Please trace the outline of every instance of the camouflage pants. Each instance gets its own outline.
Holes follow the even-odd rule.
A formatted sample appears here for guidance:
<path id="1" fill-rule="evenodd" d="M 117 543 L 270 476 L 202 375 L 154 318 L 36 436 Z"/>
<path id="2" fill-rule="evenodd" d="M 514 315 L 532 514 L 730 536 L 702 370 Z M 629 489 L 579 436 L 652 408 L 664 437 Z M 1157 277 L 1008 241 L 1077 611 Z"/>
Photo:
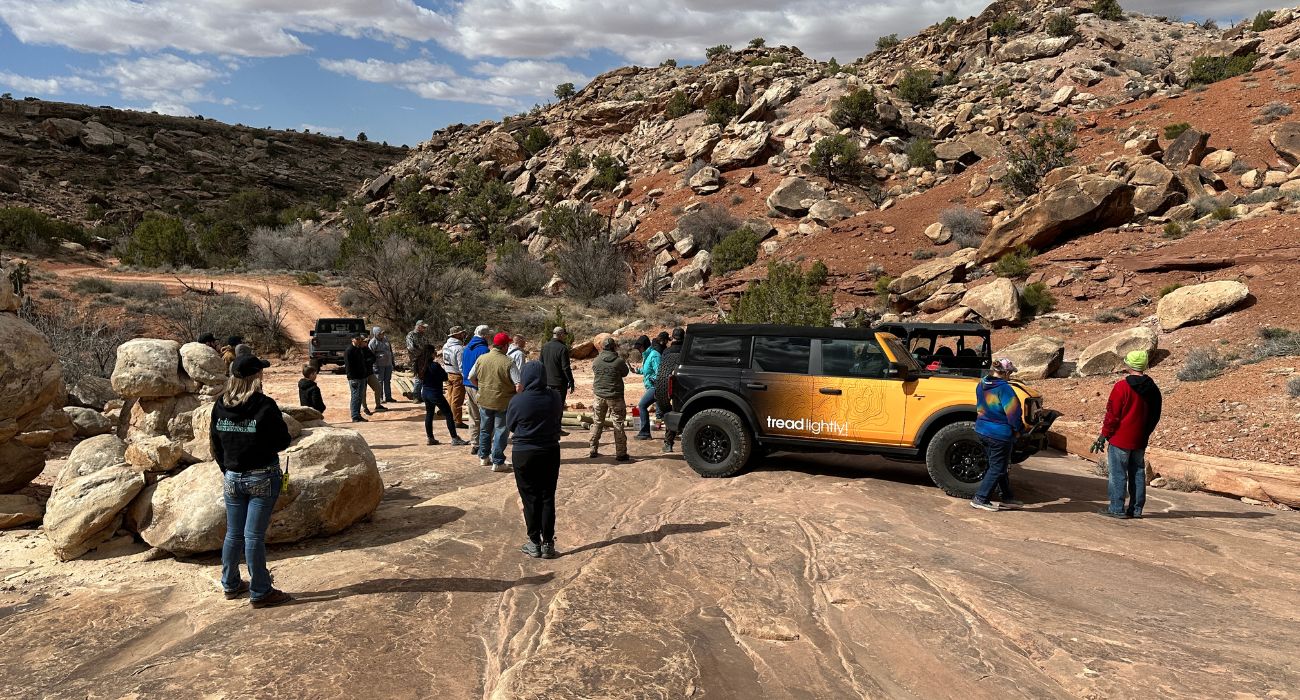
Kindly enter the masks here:
<path id="1" fill-rule="evenodd" d="M 590 445 L 593 450 L 597 449 L 604 427 L 603 425 L 607 415 L 611 418 L 616 456 L 627 455 L 626 416 L 626 406 L 621 398 L 611 399 L 596 397 L 593 406 L 593 425 L 591 430 Z"/>

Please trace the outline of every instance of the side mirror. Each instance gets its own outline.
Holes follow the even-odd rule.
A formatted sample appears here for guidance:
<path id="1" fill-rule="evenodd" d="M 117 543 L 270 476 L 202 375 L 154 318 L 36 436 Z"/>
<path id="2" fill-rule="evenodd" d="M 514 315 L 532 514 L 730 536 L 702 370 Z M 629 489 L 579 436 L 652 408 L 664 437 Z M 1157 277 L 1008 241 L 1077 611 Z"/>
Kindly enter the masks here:
<path id="1" fill-rule="evenodd" d="M 907 366 L 899 363 L 891 363 L 889 367 L 885 371 L 885 378 L 890 379 L 897 379 L 906 380 L 910 374 Z"/>

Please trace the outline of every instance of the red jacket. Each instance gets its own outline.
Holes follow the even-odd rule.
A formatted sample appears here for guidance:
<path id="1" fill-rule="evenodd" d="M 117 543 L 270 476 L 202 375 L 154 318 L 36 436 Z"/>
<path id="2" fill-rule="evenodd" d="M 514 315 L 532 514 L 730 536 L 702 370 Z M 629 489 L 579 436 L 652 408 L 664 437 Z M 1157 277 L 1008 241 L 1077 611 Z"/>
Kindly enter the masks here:
<path id="1" fill-rule="evenodd" d="M 1144 375 L 1131 375 L 1115 384 L 1109 397 L 1101 433 L 1113 446 L 1127 450 L 1140 450 L 1146 448 L 1150 437 L 1160 418 L 1162 407 L 1162 399 L 1159 389 L 1151 379 Z"/>

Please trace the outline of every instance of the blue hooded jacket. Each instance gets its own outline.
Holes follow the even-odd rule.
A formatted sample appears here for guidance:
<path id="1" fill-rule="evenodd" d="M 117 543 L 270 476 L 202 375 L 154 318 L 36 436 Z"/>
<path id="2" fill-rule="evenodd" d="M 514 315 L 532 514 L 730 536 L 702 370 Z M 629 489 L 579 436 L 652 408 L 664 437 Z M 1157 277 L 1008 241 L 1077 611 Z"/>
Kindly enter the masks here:
<path id="1" fill-rule="evenodd" d="M 546 386 L 546 370 L 539 361 L 530 361 L 523 366 L 522 375 L 523 391 L 512 398 L 507 410 L 506 425 L 512 436 L 515 452 L 559 448 L 559 444 L 563 406 L 560 395 Z"/>
<path id="2" fill-rule="evenodd" d="M 464 385 L 473 388 L 477 389 L 477 385 L 469 380 L 470 372 L 478 358 L 487 353 L 490 349 L 487 341 L 481 337 L 474 336 L 464 350 L 462 354 L 461 366 Z"/>
<path id="3" fill-rule="evenodd" d="M 982 436 L 1001 441 L 1013 441 L 1024 429 L 1021 403 L 1011 384 L 1003 379 L 988 375 L 977 384 L 976 397 L 978 415 L 975 426 L 976 433 Z"/>

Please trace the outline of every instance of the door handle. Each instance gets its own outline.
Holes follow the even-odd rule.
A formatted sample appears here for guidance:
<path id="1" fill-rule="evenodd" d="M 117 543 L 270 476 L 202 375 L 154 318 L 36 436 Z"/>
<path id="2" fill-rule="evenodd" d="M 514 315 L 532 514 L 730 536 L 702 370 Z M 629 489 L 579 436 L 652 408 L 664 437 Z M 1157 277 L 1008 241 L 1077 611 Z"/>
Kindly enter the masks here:
<path id="1" fill-rule="evenodd" d="M 925 398 L 925 395 L 915 394 L 912 396 L 916 399 L 921 399 Z"/>
<path id="2" fill-rule="evenodd" d="M 762 383 L 746 383 L 745 386 L 748 389 L 752 390 L 763 391 L 767 390 L 767 385 Z"/>
<path id="3" fill-rule="evenodd" d="M 819 393 L 826 395 L 842 395 L 842 390 L 837 388 L 824 387 L 819 389 Z"/>

